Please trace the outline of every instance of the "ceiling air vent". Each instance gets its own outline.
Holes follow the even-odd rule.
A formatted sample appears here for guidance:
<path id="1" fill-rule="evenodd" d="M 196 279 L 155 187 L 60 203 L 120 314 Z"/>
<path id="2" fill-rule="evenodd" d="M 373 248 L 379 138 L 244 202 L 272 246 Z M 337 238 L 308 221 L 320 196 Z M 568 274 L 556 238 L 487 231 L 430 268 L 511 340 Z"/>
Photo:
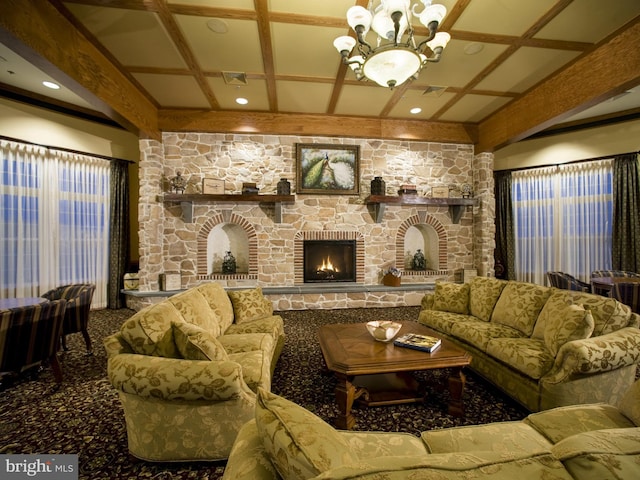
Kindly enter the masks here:
<path id="1" fill-rule="evenodd" d="M 225 83 L 229 85 L 248 85 L 246 74 L 242 72 L 222 72 Z"/>
<path id="2" fill-rule="evenodd" d="M 424 96 L 439 97 L 445 92 L 448 87 L 444 86 L 429 86 L 423 93 Z"/>

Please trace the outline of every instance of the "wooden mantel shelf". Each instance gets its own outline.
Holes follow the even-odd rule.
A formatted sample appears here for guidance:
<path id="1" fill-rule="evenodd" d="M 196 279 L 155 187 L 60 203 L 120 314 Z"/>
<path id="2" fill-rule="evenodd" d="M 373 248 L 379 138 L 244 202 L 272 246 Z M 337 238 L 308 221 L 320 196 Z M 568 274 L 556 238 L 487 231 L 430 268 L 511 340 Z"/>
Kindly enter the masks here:
<path id="1" fill-rule="evenodd" d="M 385 196 L 383 195 L 371 195 L 365 199 L 366 203 L 374 206 L 374 219 L 376 223 L 381 223 L 384 215 L 384 211 L 387 204 L 400 205 L 449 206 L 449 212 L 453 223 L 459 223 L 462 214 L 465 207 L 469 206 L 473 206 L 477 204 L 477 199 L 469 198 L 440 198 L 424 197 L 417 195 Z"/>
<path id="2" fill-rule="evenodd" d="M 275 223 L 281 223 L 282 219 L 282 204 L 295 202 L 295 195 L 257 194 L 176 194 L 168 193 L 158 197 L 159 201 L 166 203 L 180 203 L 182 208 L 184 223 L 193 223 L 193 203 L 218 202 L 243 203 L 253 203 L 275 204 Z"/>

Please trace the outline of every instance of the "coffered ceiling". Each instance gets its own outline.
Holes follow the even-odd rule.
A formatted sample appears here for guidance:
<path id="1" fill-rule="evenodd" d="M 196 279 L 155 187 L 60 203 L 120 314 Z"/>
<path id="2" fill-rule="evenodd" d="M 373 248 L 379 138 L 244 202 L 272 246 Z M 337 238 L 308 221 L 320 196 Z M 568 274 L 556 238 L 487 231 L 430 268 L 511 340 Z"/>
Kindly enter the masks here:
<path id="1" fill-rule="evenodd" d="M 127 128 L 153 137 L 163 130 L 217 131 L 362 136 L 473 142 L 480 149 L 490 151 L 554 126 L 590 121 L 640 117 L 640 0 L 433 0 L 446 6 L 448 13 L 440 28 L 452 37 L 439 63 L 430 64 L 415 81 L 391 89 L 356 80 L 332 45 L 335 37 L 351 33 L 344 16 L 354 4 L 368 6 L 368 0 L 119 0 L 34 1 L 4 0 L 0 24 L 0 95 L 51 101 L 65 107 L 108 117 Z M 59 91 L 47 90 L 40 81 L 49 79 L 62 85 Z M 417 37 L 426 36 L 426 29 L 414 21 Z M 248 99 L 246 106 L 235 103 L 238 96 Z M 421 113 L 409 113 L 416 106 Z"/>

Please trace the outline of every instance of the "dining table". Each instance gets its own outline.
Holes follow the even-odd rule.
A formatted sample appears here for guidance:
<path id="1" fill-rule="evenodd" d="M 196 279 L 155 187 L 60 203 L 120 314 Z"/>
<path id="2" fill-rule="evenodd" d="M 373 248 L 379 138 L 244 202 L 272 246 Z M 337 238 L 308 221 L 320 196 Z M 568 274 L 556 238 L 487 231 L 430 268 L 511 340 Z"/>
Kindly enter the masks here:
<path id="1" fill-rule="evenodd" d="M 0 311 L 23 307 L 27 306 L 31 306 L 43 303 L 49 300 L 42 297 L 21 297 L 17 298 L 6 298 L 0 299 Z"/>
<path id="2" fill-rule="evenodd" d="M 614 285 L 618 283 L 640 283 L 640 277 L 607 276 L 603 277 L 592 277 L 591 280 L 592 292 L 598 294 L 605 296 L 610 296 L 611 291 Z"/>

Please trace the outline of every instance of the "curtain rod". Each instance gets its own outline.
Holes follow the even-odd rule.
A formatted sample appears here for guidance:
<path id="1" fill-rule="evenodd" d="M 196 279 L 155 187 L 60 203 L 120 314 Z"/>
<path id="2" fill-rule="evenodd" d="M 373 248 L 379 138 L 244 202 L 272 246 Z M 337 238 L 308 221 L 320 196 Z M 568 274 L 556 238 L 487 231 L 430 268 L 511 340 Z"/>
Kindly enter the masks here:
<path id="1" fill-rule="evenodd" d="M 129 160 L 115 157 L 111 157 L 99 154 L 84 152 L 77 150 L 70 149 L 62 147 L 57 147 L 46 145 L 36 143 L 19 139 L 14 138 L 0 135 L 0 140 L 6 140 L 35 146 L 44 148 L 50 150 L 56 150 L 64 152 L 85 155 L 103 159 L 110 161 L 121 161 L 126 162 L 130 164 L 135 164 L 136 162 Z"/>
<path id="2" fill-rule="evenodd" d="M 575 160 L 562 163 L 539 165 L 519 168 L 499 170 L 493 172 L 495 173 L 500 172 L 509 172 L 522 171 L 539 168 L 556 167 L 564 165 L 589 162 L 607 159 L 613 159 L 616 157 L 626 155 L 640 155 L 640 150 L 630 152 L 620 153 L 609 155 L 584 159 Z"/>

